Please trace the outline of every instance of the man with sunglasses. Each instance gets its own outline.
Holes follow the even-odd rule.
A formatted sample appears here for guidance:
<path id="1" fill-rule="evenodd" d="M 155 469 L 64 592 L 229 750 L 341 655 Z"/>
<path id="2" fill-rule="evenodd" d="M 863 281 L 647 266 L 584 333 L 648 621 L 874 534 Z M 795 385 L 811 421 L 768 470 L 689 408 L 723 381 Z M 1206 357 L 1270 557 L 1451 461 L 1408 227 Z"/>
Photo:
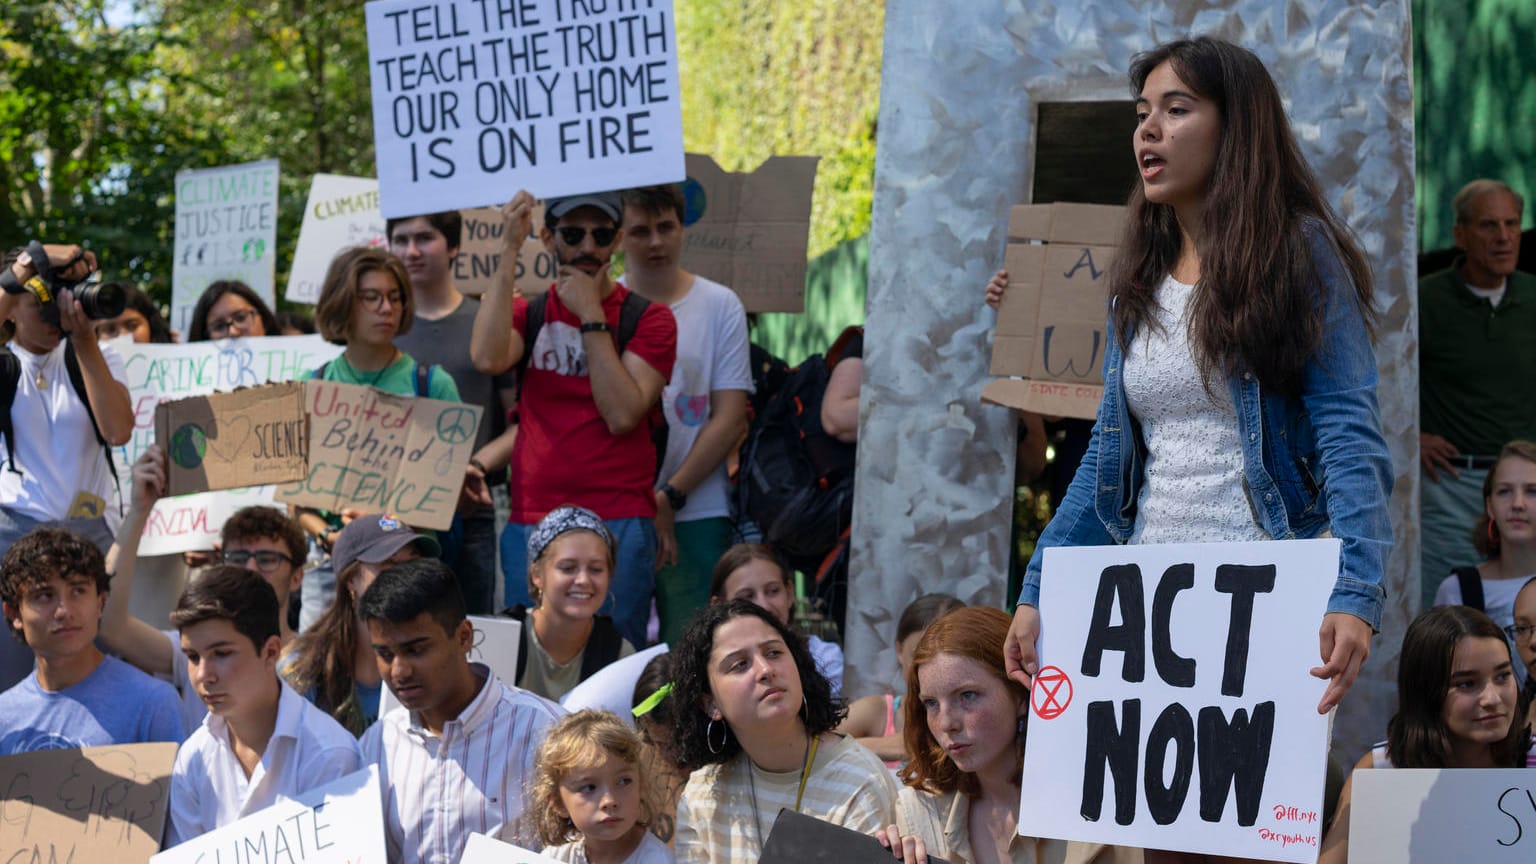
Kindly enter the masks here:
<path id="1" fill-rule="evenodd" d="M 558 263 L 557 283 L 530 303 L 517 295 L 513 268 L 523 239 L 531 231 L 534 198 L 522 190 L 503 208 L 504 245 L 498 279 L 482 300 L 470 346 L 475 366 L 489 375 L 519 367 L 519 428 L 511 456 L 511 519 L 500 540 L 507 603 L 528 605 L 526 548 L 529 534 L 544 515 L 562 504 L 577 504 L 601 515 L 618 543 L 611 590 L 614 624 L 632 644 L 645 645 L 657 550 L 655 480 L 658 461 L 653 432 L 666 427 L 656 410 L 662 390 L 672 373 L 676 354 L 677 324 L 666 304 L 651 303 L 611 278 L 609 264 L 622 238 L 622 200 L 616 191 L 547 200 L 540 238 Z"/>
<path id="2" fill-rule="evenodd" d="M 182 719 L 188 729 L 196 729 L 207 711 L 190 682 L 178 630 L 161 630 L 130 614 L 130 604 L 139 543 L 151 511 L 166 489 L 165 453 L 154 444 L 135 462 L 132 472 L 132 502 L 107 563 L 114 583 L 99 630 L 102 646 L 147 673 L 173 681 L 182 698 Z M 220 529 L 221 546 L 211 563 L 226 563 L 252 570 L 272 587 L 279 603 L 279 639 L 285 647 L 297 635 L 289 625 L 288 609 L 291 596 L 302 583 L 307 545 L 304 529 L 282 509 L 260 505 L 243 508 L 231 516 Z"/>

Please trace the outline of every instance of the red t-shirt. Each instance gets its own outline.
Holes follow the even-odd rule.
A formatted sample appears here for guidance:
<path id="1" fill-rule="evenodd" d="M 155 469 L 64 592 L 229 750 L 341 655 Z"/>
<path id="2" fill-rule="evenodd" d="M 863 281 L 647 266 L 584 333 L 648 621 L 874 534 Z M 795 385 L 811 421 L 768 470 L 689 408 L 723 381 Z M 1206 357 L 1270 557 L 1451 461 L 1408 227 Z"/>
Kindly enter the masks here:
<path id="1" fill-rule="evenodd" d="M 512 523 L 532 524 L 563 503 L 589 508 L 605 519 L 654 518 L 656 455 L 648 422 L 642 422 L 624 436 L 611 435 L 594 402 L 578 320 L 561 302 L 553 286 L 545 302 L 544 322 L 534 345 L 524 347 L 529 359 L 520 389 L 518 414 L 520 426 L 514 447 L 510 485 Z M 670 380 L 676 353 L 677 326 L 671 310 L 664 304 L 649 304 L 625 350 L 643 359 L 666 380 Z M 616 341 L 621 306 L 629 291 L 621 283 L 602 303 L 606 318 Z M 527 303 L 519 299 L 514 308 L 514 327 L 519 334 L 526 334 Z"/>

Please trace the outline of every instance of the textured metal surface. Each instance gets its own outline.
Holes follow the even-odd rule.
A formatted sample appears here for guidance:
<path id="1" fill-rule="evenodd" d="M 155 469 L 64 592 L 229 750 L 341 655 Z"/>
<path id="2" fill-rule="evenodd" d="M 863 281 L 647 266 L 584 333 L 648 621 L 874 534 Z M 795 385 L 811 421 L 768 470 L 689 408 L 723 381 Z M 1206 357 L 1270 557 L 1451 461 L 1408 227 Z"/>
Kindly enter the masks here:
<path id="1" fill-rule="evenodd" d="M 1012 496 L 1014 418 L 1006 411 L 977 401 L 986 373 L 993 317 L 981 304 L 982 286 L 1002 261 L 1007 210 L 1031 185 L 1033 104 L 1044 100 L 1126 98 L 1125 71 L 1133 54 L 1169 39 L 1209 32 L 1248 46 L 1266 62 L 1284 95 L 1295 131 L 1335 205 L 1359 234 L 1375 272 L 1382 319 L 1377 347 L 1385 431 L 1399 471 L 1391 505 L 1399 539 L 1386 578 L 1390 606 L 1364 676 L 1340 711 L 1334 734 L 1338 758 L 1352 760 L 1382 733 L 1395 701 L 1394 669 L 1416 584 L 1417 346 L 1413 291 L 1414 161 L 1407 0 L 1365 4 L 1343 0 L 1052 3 L 1039 1 L 970 4 L 888 0 L 886 22 L 848 626 L 845 693 L 877 693 L 895 679 L 894 626 L 902 608 L 919 590 L 944 590 L 974 602 L 1002 605 Z"/>

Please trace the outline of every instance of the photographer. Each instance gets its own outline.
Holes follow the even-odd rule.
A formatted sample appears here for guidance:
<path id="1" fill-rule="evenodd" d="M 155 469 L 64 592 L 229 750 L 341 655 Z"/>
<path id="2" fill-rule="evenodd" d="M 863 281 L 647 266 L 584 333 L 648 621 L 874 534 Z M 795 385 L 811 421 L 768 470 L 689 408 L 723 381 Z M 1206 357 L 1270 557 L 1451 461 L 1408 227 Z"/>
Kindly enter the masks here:
<path id="1" fill-rule="evenodd" d="M 112 533 L 105 516 L 115 486 L 109 449 L 128 442 L 134 423 L 123 361 L 113 350 L 100 347 L 89 311 L 100 319 L 121 313 L 122 293 L 80 284 L 96 270 L 95 256 L 72 245 L 34 245 L 7 253 L 0 268 L 0 317 L 15 326 L 10 345 L 0 350 L 0 430 L 0 553 L 33 528 L 48 524 L 69 529 L 106 551 L 112 543 Z M 30 671 L 32 658 L 15 640 L 6 639 L 0 651 L 0 688 L 9 687 Z"/>

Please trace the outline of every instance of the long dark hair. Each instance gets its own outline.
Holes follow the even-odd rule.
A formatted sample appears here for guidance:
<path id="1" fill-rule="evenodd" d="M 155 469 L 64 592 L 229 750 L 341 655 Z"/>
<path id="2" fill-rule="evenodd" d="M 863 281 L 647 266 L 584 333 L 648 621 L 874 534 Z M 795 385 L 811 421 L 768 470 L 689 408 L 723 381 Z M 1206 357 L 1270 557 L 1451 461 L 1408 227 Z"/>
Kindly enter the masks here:
<path id="1" fill-rule="evenodd" d="M 333 602 L 316 622 L 297 636 L 284 652 L 283 676 L 295 690 L 302 694 L 315 689 L 314 703 L 359 738 L 366 729 L 365 716 L 357 697 L 354 669 L 358 640 L 368 638 L 362 631 L 356 598 L 352 590 L 352 582 L 361 570 L 362 564 L 354 561 L 337 574 Z"/>
<path id="2" fill-rule="evenodd" d="M 704 708 L 705 700 L 712 696 L 709 681 L 709 660 L 716 630 L 730 619 L 747 616 L 758 618 L 772 627 L 786 645 L 798 671 L 805 700 L 803 720 L 808 733 L 816 735 L 834 730 L 847 712 L 832 696 L 830 685 L 818 670 L 802 636 L 777 620 L 772 613 L 747 600 L 733 600 L 726 603 L 703 606 L 689 624 L 678 648 L 672 655 L 674 691 L 668 698 L 676 701 L 677 715 L 674 739 L 679 760 L 690 767 L 731 761 L 743 748 L 727 722 L 722 722 L 724 742 L 715 752 L 709 746 L 710 719 Z M 717 740 L 723 733 L 714 730 Z"/>
<path id="3" fill-rule="evenodd" d="M 1276 85 L 1260 60 L 1250 51 L 1219 39 L 1203 37 L 1167 43 L 1134 58 L 1130 71 L 1132 95 L 1138 98 L 1151 71 L 1167 61 L 1184 84 L 1219 110 L 1223 127 L 1200 225 L 1201 275 L 1189 308 L 1189 342 L 1208 389 L 1222 376 L 1252 372 L 1263 386 L 1290 397 L 1298 394 L 1304 369 L 1321 345 L 1325 298 L 1318 291 L 1320 263 L 1313 252 L 1316 240 L 1333 247 L 1354 287 L 1353 295 L 1338 302 L 1354 302 L 1369 329 L 1374 321 L 1371 272 L 1355 240 L 1326 201 L 1291 132 Z M 1122 350 L 1141 326 L 1156 326 L 1156 291 L 1177 261 L 1183 238 L 1172 205 L 1149 203 L 1139 182 L 1128 200 L 1124 233 L 1111 275 L 1112 316 Z"/>
<path id="4" fill-rule="evenodd" d="M 1388 724 L 1387 752 L 1396 768 L 1448 768 L 1453 745 L 1444 721 L 1444 704 L 1449 690 L 1456 645 L 1464 637 L 1496 639 L 1509 650 L 1504 632 L 1483 612 L 1464 606 L 1439 606 L 1421 614 L 1408 626 L 1399 660 L 1398 683 L 1399 708 Z M 1506 737 L 1490 747 L 1496 764 L 1503 767 L 1523 767 L 1530 744 L 1530 727 L 1525 721 L 1521 702 Z"/>
<path id="5" fill-rule="evenodd" d="M 130 282 L 121 281 L 112 283 L 123 291 L 125 298 L 125 308 L 136 310 L 145 319 L 150 335 L 149 342 L 154 343 L 166 344 L 174 341 L 169 327 L 158 307 L 150 297 L 136 285 Z"/>

